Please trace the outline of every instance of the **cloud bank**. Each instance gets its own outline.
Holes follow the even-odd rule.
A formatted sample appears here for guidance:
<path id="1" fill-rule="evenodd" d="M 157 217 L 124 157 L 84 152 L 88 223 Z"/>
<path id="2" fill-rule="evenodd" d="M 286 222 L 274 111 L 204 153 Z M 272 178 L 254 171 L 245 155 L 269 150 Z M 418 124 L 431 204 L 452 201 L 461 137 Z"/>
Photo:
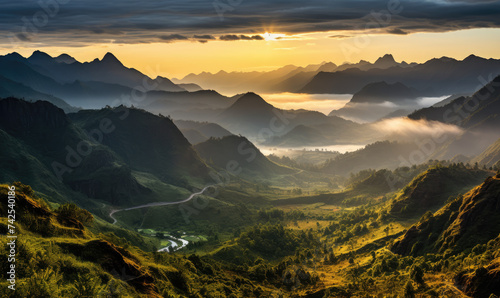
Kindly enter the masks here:
<path id="1" fill-rule="evenodd" d="M 207 1 L 196 0 L 134 1 L 130 0 L 110 1 L 82 0 L 21 0 L 19 1 L 2 1 L 0 15 L 0 37 L 5 43 L 10 40 L 79 45 L 101 41 L 120 43 L 138 43 L 194 41 L 206 42 L 213 40 L 229 41 L 238 40 L 260 40 L 253 37 L 266 31 L 294 34 L 313 32 L 326 32 L 338 30 L 363 30 L 374 19 L 374 15 L 387 13 L 390 7 L 397 7 L 397 11 L 380 23 L 381 33 L 392 34 L 408 34 L 418 32 L 440 32 L 474 28 L 500 28 L 500 1 L 434 0 L 421 1 L 401 0 L 341 0 L 337 1 L 321 0 L 300 1 L 271 0 L 233 1 L 217 9 L 215 4 L 227 3 L 223 0 Z"/>

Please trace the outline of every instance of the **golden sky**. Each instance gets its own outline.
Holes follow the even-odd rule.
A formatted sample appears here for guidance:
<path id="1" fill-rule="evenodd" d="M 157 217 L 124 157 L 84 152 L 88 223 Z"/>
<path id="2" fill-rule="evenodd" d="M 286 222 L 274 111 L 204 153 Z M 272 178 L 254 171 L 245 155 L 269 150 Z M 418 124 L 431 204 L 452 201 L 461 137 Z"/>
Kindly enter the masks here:
<path id="1" fill-rule="evenodd" d="M 31 45 L 27 47 L 20 47 L 14 50 L 27 57 L 35 50 L 41 50 L 53 56 L 66 53 L 74 57 L 81 62 L 103 57 L 106 52 L 111 52 L 127 66 L 135 68 L 149 75 L 160 75 L 180 78 L 190 73 L 198 73 L 203 71 L 216 72 L 220 70 L 235 71 L 269 70 L 290 64 L 301 66 L 329 61 L 339 64 L 346 62 L 357 62 L 362 59 L 372 62 L 387 53 L 392 54 L 397 61 L 422 62 L 432 58 L 446 56 L 461 60 L 471 54 L 487 58 L 500 58 L 500 28 L 483 28 L 446 32 L 423 32 L 404 35 L 390 34 L 368 34 L 338 31 L 332 32 L 310 33 L 283 36 L 278 33 L 268 35 L 260 34 L 267 40 L 212 41 L 205 43 L 190 41 L 181 41 L 169 43 L 137 43 L 131 44 L 101 43 L 80 47 L 56 47 Z M 0 53 L 4 54 L 14 51 L 10 48 L 0 47 Z"/>

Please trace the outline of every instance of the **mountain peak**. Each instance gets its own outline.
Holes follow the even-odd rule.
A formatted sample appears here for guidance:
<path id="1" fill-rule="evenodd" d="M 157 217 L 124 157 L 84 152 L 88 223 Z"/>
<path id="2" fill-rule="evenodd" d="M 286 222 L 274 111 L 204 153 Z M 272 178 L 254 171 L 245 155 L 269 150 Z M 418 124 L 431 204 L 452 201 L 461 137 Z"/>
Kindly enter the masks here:
<path id="1" fill-rule="evenodd" d="M 101 62 L 109 64 L 115 64 L 122 65 L 122 64 L 111 52 L 107 52 L 101 61 Z"/>
<path id="2" fill-rule="evenodd" d="M 473 54 L 470 55 L 463 60 L 464 61 L 478 61 L 485 60 L 484 58 L 477 56 Z"/>
<path id="3" fill-rule="evenodd" d="M 30 57 L 30 58 L 35 57 L 53 58 L 51 56 L 46 53 L 39 50 L 35 50 Z"/>
<path id="4" fill-rule="evenodd" d="M 58 56 L 59 57 L 54 58 L 58 63 L 62 63 L 71 64 L 75 62 L 77 62 L 77 60 L 71 56 L 67 54 L 64 53 Z"/>
<path id="5" fill-rule="evenodd" d="M 257 94 L 253 92 L 249 92 L 239 97 L 239 99 L 228 109 L 241 109 L 242 111 L 247 110 L 245 111 L 254 110 L 266 110 L 271 109 L 274 107 L 273 106 L 265 101 L 262 97 Z"/>
<path id="6" fill-rule="evenodd" d="M 371 83 L 365 86 L 359 91 L 354 94 L 350 102 L 355 102 L 359 103 L 364 102 L 381 102 L 388 101 L 393 102 L 403 100 L 413 99 L 417 97 L 418 93 L 413 89 L 408 87 L 401 82 L 389 83 L 385 81 L 381 81 L 377 82 Z"/>
<path id="7" fill-rule="evenodd" d="M 24 57 L 18 53 L 17 52 L 14 52 L 10 53 L 4 56 L 6 58 L 8 58 L 12 60 L 24 60 Z"/>
<path id="8" fill-rule="evenodd" d="M 29 61 L 46 62 L 52 62 L 52 57 L 46 53 L 38 50 L 37 50 L 32 53 L 32 54 L 28 59 Z"/>
<path id="9" fill-rule="evenodd" d="M 384 56 L 377 59 L 374 64 L 376 65 L 381 64 L 397 64 L 397 63 L 392 55 L 393 54 L 385 54 Z"/>

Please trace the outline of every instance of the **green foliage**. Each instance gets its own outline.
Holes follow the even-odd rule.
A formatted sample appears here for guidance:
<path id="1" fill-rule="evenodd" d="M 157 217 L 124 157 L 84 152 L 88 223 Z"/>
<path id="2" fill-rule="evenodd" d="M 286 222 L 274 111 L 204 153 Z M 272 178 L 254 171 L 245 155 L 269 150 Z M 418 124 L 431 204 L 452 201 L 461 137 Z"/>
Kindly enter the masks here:
<path id="1" fill-rule="evenodd" d="M 286 229 L 280 224 L 274 225 L 266 225 L 253 227 L 242 233 L 238 242 L 241 246 L 248 249 L 253 252 L 261 255 L 267 258 L 277 258 L 294 254 L 297 249 L 301 247 L 306 247 L 309 245 L 313 245 L 317 242 L 314 235 L 311 230 L 307 232 L 301 231 L 294 231 Z"/>
<path id="2" fill-rule="evenodd" d="M 60 217 L 70 219 L 74 219 L 79 221 L 84 224 L 88 224 L 92 222 L 94 217 L 91 213 L 84 209 L 78 207 L 76 204 L 72 203 L 67 203 L 60 206 L 55 211 Z"/>

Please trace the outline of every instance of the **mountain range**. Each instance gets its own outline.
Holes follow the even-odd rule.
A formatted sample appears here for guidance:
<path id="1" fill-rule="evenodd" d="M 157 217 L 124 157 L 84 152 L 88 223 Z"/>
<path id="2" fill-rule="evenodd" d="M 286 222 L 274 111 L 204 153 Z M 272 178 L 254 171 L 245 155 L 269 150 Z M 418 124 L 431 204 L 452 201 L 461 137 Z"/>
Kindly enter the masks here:
<path id="1" fill-rule="evenodd" d="M 261 93 L 294 92 L 305 86 L 311 80 L 320 72 L 332 72 L 355 68 L 363 70 L 368 70 L 373 68 L 384 69 L 395 66 L 407 67 L 411 66 L 405 62 L 397 63 L 391 55 L 387 54 L 372 63 L 362 60 L 357 63 L 345 63 L 338 66 L 334 63 L 330 62 L 323 62 L 319 64 L 312 64 L 305 67 L 300 67 L 292 65 L 288 65 L 272 71 L 234 72 L 229 72 L 221 71 L 215 74 L 204 72 L 197 74 L 192 73 L 181 79 L 172 79 L 177 83 L 195 83 L 206 88 L 212 89 L 216 89 L 222 92 L 231 94 L 251 91 Z"/>
<path id="2" fill-rule="evenodd" d="M 392 55 L 387 54 L 372 63 L 362 60 L 357 63 L 345 63 L 339 66 L 329 62 L 301 67 L 290 65 L 269 72 L 229 72 L 221 71 L 214 74 L 205 72 L 198 74 L 190 74 L 181 79 L 173 79 L 178 83 L 195 83 L 207 89 L 215 89 L 228 94 L 232 94 L 251 91 L 261 93 L 276 93 L 287 92 L 310 93 L 354 94 L 369 84 L 382 81 L 393 83 L 399 82 L 417 90 L 427 96 L 440 96 L 461 93 L 471 93 L 478 90 L 478 85 L 499 74 L 500 60 L 487 59 L 472 55 L 462 60 L 445 57 L 431 59 L 423 63 L 416 63 L 396 62 Z"/>
<path id="3" fill-rule="evenodd" d="M 422 64 L 414 64 L 407 67 L 403 67 L 399 65 L 390 67 L 385 69 L 373 68 L 366 70 L 362 70 L 358 68 L 350 68 L 345 70 L 333 72 L 320 72 L 309 82 L 302 88 L 296 91 L 302 93 L 322 93 L 345 94 L 354 94 L 368 84 L 381 81 L 385 81 L 391 83 L 399 82 L 418 90 L 427 96 L 438 96 L 449 95 L 459 93 L 471 93 L 477 91 L 481 85 L 487 83 L 491 78 L 500 74 L 500 60 L 482 58 L 474 55 L 471 55 L 462 60 L 458 60 L 446 57 L 432 59 Z"/>
<path id="4" fill-rule="evenodd" d="M 143 94 L 155 90 L 167 93 L 187 91 L 173 83 L 169 79 L 159 76 L 152 78 L 135 69 L 125 67 L 113 54 L 108 53 L 101 59 L 96 59 L 90 62 L 80 62 L 66 54 L 54 58 L 41 51 L 36 51 L 27 59 L 16 53 L 0 56 L 0 75 L 2 91 L 23 87 L 23 93 L 5 93 L 9 95 L 24 96 L 28 98 L 33 98 L 33 90 L 43 95 L 44 99 L 49 100 L 63 108 L 69 109 L 60 100 L 64 100 L 72 106 L 100 108 L 109 105 L 117 105 L 115 102 L 128 104 L 131 97 L 142 98 Z M 190 90 L 199 90 L 198 86 L 192 85 L 187 85 Z M 136 105 L 141 100 L 136 100 Z"/>

